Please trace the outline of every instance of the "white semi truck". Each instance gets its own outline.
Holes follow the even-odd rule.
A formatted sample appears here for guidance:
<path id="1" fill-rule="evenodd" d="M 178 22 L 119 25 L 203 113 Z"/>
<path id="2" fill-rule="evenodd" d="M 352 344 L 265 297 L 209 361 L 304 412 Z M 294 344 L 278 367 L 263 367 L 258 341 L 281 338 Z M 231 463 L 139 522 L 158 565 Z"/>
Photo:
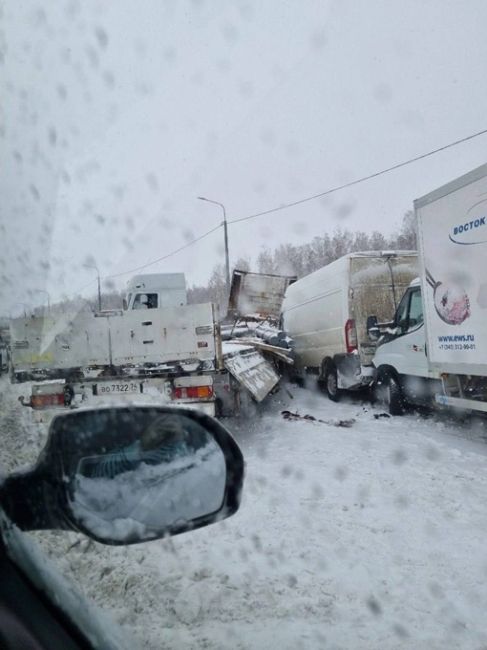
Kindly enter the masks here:
<path id="1" fill-rule="evenodd" d="M 108 401 L 124 397 L 134 401 L 146 400 L 175 402 L 201 409 L 212 415 L 231 415 L 238 411 L 241 391 L 245 390 L 260 402 L 279 381 L 279 376 L 259 351 L 251 346 L 234 346 L 225 351 L 223 347 L 218 316 L 213 303 L 187 304 L 184 274 L 154 274 L 134 277 L 129 283 L 122 309 L 96 312 L 80 312 L 13 319 L 10 326 L 11 348 L 10 370 L 12 383 L 31 382 L 31 393 L 22 403 L 35 409 L 72 408 L 94 401 Z"/>
<path id="2" fill-rule="evenodd" d="M 378 395 L 387 403 L 392 414 L 401 414 L 406 404 L 421 405 L 433 405 L 471 411 L 487 411 L 487 164 L 414 201 L 419 247 L 419 278 L 413 281 L 403 296 L 392 322 L 379 324 L 375 315 L 368 318 L 368 331 L 372 339 L 381 338 L 374 358 Z"/>

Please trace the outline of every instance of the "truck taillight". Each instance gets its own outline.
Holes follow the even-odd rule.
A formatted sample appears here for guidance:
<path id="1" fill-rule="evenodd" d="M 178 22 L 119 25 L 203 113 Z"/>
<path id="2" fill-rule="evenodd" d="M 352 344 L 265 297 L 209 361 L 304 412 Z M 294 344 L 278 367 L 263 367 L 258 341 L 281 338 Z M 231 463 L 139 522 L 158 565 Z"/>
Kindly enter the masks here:
<path id="1" fill-rule="evenodd" d="M 203 386 L 196 386 L 178 387 L 174 388 L 173 393 L 173 399 L 182 399 L 209 398 L 213 396 L 213 390 L 212 386 L 205 385 Z"/>
<path id="2" fill-rule="evenodd" d="M 347 319 L 345 326 L 345 337 L 346 349 L 347 353 L 351 353 L 357 350 L 358 345 L 357 342 L 357 335 L 356 331 L 355 322 L 353 319 Z"/>
<path id="3" fill-rule="evenodd" d="M 31 397 L 28 403 L 23 402 L 25 406 L 29 406 L 34 409 L 43 409 L 70 405 L 74 397 L 74 388 L 68 384 L 57 382 L 47 384 L 33 385 Z"/>
<path id="4" fill-rule="evenodd" d="M 32 395 L 30 399 L 30 406 L 35 409 L 49 408 L 55 406 L 64 406 L 65 400 L 64 392 L 59 393 L 43 394 Z"/>

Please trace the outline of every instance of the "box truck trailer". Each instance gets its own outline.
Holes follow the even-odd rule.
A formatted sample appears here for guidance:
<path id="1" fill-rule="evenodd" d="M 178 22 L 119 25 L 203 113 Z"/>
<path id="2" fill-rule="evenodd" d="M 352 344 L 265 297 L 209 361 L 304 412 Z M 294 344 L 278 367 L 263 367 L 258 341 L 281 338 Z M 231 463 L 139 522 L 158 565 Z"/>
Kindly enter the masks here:
<path id="1" fill-rule="evenodd" d="M 392 322 L 380 324 L 373 311 L 368 326 L 371 338 L 380 337 L 374 361 L 378 394 L 388 405 L 392 414 L 401 414 L 406 404 L 421 405 L 433 405 L 472 411 L 487 411 L 487 164 L 414 201 L 419 247 L 419 278 L 410 284 L 402 299 Z"/>

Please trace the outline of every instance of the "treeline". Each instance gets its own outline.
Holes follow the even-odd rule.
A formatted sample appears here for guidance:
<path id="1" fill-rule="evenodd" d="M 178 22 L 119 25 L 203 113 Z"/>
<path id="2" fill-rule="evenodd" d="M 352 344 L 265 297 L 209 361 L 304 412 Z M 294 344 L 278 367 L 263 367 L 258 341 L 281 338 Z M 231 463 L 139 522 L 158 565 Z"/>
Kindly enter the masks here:
<path id="1" fill-rule="evenodd" d="M 272 250 L 268 248 L 261 251 L 255 260 L 248 258 L 241 258 L 232 263 L 232 268 L 268 273 L 291 275 L 302 277 L 322 267 L 351 252 L 391 250 L 417 250 L 414 213 L 410 211 L 404 215 L 398 234 L 391 237 L 385 237 L 381 232 L 375 231 L 369 234 L 361 231 L 355 232 L 345 229 L 337 229 L 332 233 L 314 237 L 312 241 L 301 245 L 283 244 Z M 192 286 L 188 291 L 188 302 L 193 303 L 210 301 L 218 303 L 221 315 L 225 313 L 228 299 L 225 281 L 224 264 L 218 264 L 214 268 L 207 285 L 203 286 Z"/>

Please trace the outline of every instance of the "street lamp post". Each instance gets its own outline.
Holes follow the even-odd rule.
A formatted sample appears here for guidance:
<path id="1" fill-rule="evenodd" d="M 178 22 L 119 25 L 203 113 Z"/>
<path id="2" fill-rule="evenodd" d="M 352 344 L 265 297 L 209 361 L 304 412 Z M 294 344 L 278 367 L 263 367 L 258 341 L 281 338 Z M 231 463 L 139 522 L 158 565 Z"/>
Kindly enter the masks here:
<path id="1" fill-rule="evenodd" d="M 100 312 L 102 310 L 101 295 L 101 290 L 100 273 L 98 268 L 96 264 L 90 264 L 92 265 L 85 264 L 84 267 L 87 268 L 91 268 L 95 270 L 96 270 L 97 274 L 98 294 L 98 308 Z"/>
<path id="2" fill-rule="evenodd" d="M 226 214 L 225 206 L 221 203 L 201 196 L 197 199 L 218 205 L 222 208 L 223 214 L 224 239 L 225 253 L 225 260 L 226 282 L 227 293 L 229 294 L 230 290 L 230 272 L 229 257 L 228 238 L 228 234 Z"/>

